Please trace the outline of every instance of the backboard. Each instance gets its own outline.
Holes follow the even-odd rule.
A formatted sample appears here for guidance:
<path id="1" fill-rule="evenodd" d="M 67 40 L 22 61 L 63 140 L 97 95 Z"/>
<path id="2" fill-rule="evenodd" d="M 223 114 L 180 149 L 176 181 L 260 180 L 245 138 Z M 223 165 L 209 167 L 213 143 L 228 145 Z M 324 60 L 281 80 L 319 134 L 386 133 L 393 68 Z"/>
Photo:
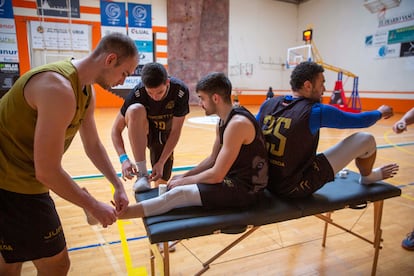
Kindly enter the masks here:
<path id="1" fill-rule="evenodd" d="M 298 64 L 304 61 L 311 61 L 312 59 L 312 51 L 310 43 L 305 45 L 289 48 L 288 47 L 287 54 L 287 58 L 286 67 L 287 69 L 291 69 L 295 68 Z"/>

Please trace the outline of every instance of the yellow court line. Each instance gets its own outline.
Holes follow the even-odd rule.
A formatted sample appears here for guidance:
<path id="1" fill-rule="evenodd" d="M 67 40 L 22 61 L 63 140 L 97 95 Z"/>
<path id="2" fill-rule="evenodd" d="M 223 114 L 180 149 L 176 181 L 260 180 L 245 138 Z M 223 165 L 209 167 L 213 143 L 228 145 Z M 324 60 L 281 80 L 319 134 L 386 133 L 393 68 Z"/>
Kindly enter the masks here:
<path id="1" fill-rule="evenodd" d="M 414 201 L 414 197 L 410 196 L 406 194 L 401 194 L 401 197 L 403 197 L 410 200 Z"/>
<path id="2" fill-rule="evenodd" d="M 414 155 L 414 152 L 407 150 L 399 146 L 392 142 L 391 141 L 388 136 L 391 132 L 392 134 L 392 130 L 389 130 L 384 133 L 384 138 L 386 142 L 390 145 L 391 145 L 396 148 L 396 149 L 409 154 L 410 155 Z"/>
<path id="3" fill-rule="evenodd" d="M 125 232 L 125 227 L 124 229 L 125 222 L 122 220 L 117 220 L 117 224 L 120 236 L 121 245 L 125 263 L 128 276 L 146 276 L 148 275 L 145 266 L 137 267 L 133 267 L 131 256 L 128 245 Z M 114 189 L 111 184 L 112 195 L 113 193 L 114 195 Z"/>

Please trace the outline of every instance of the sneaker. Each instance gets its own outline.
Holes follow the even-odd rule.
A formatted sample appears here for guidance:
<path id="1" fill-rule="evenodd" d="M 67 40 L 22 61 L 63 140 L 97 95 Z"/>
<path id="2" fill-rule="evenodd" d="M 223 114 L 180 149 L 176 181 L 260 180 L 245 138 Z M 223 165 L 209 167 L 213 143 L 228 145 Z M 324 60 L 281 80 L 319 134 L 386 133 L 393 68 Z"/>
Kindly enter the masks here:
<path id="1" fill-rule="evenodd" d="M 168 244 L 169 248 L 168 249 L 169 252 L 171 253 L 176 251 L 176 247 L 175 246 L 176 242 L 174 241 L 169 241 Z M 163 248 L 164 250 L 163 245 L 165 243 L 158 243 L 159 250 L 162 254 L 163 252 Z"/>
<path id="2" fill-rule="evenodd" d="M 134 192 L 143 192 L 151 189 L 151 188 L 150 184 L 148 180 L 148 175 L 139 175 L 138 178 L 134 184 L 133 187 Z"/>
<path id="3" fill-rule="evenodd" d="M 414 229 L 412 232 L 408 234 L 406 238 L 402 241 L 402 247 L 408 250 L 414 251 Z"/>

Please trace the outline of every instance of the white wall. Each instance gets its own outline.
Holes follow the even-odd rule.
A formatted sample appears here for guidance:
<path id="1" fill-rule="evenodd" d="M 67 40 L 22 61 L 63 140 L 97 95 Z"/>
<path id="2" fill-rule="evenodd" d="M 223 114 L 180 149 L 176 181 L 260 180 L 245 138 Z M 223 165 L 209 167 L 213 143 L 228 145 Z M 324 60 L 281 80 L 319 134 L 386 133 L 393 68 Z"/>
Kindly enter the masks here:
<path id="1" fill-rule="evenodd" d="M 296 5 L 270 0 L 230 0 L 229 39 L 229 75 L 234 87 L 244 89 L 261 89 L 266 90 L 270 86 L 279 89 L 283 88 L 288 89 L 287 84 L 290 71 L 286 70 L 284 64 L 286 60 L 286 56 L 287 48 L 293 44 L 297 37 L 297 13 L 298 9 Z M 239 65 L 247 64 L 253 64 L 253 74 L 249 76 L 243 74 L 237 75 L 233 68 Z"/>
<path id="2" fill-rule="evenodd" d="M 413 99 L 414 95 L 414 57 L 378 58 L 378 47 L 366 47 L 365 42 L 366 36 L 388 29 L 414 25 L 414 20 L 405 23 L 395 24 L 390 27 L 378 27 L 378 15 L 370 13 L 363 5 L 364 0 L 310 0 L 298 6 L 297 5 L 270 0 L 230 0 L 230 32 L 229 66 L 238 62 L 248 61 L 254 63 L 254 72 L 252 76 L 230 76 L 234 86 L 249 89 L 266 89 L 270 85 L 277 89 L 290 89 L 289 80 L 290 71 L 275 65 L 269 66 L 259 65 L 259 55 L 266 58 L 271 57 L 283 61 L 286 57 L 287 48 L 305 44 L 302 40 L 302 31 L 309 27 L 313 28 L 313 40 L 319 51 L 322 58 L 325 63 L 347 70 L 359 76 L 359 89 L 361 97 L 378 97 L 378 91 L 382 97 Z M 400 6 L 386 11 L 385 17 L 389 18 L 410 11 L 414 11 L 414 0 L 401 0 Z M 328 91 L 332 90 L 337 76 L 336 72 L 326 71 L 327 78 L 326 87 Z M 352 90 L 353 79 L 343 76 L 346 91 Z"/>

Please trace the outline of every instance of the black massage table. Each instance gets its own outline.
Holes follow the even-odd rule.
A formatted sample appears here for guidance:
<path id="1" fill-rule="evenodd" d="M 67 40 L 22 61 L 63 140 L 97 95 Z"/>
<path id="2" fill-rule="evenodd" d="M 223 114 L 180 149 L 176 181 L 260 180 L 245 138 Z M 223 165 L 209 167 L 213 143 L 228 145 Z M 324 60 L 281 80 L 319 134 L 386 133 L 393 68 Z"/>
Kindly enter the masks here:
<path id="1" fill-rule="evenodd" d="M 232 209 L 207 211 L 199 207 L 178 208 L 162 215 L 143 218 L 143 222 L 150 242 L 151 258 L 151 273 L 155 276 L 154 258 L 161 268 L 160 274 L 169 275 L 169 254 L 168 250 L 159 251 L 157 243 L 163 243 L 165 248 L 169 247 L 167 242 L 220 233 L 236 234 L 246 232 L 236 240 L 203 264 L 203 268 L 195 275 L 200 275 L 208 269 L 211 263 L 263 225 L 285 221 L 313 215 L 325 221 L 325 225 L 322 246 L 325 246 L 328 224 L 333 225 L 373 245 L 375 249 L 371 275 L 375 275 L 382 238 L 381 224 L 383 205 L 383 200 L 401 195 L 401 191 L 398 187 L 382 182 L 366 185 L 358 184 L 359 174 L 350 171 L 346 178 L 336 178 L 334 182 L 329 183 L 309 198 L 297 200 L 286 200 L 278 198 L 267 192 L 265 198 L 259 205 L 247 210 L 236 210 Z M 372 241 L 335 223 L 331 217 L 331 212 L 346 208 L 359 208 L 370 202 L 374 203 L 374 240 Z M 158 189 L 153 189 L 146 192 L 135 194 L 137 202 L 158 196 Z"/>

